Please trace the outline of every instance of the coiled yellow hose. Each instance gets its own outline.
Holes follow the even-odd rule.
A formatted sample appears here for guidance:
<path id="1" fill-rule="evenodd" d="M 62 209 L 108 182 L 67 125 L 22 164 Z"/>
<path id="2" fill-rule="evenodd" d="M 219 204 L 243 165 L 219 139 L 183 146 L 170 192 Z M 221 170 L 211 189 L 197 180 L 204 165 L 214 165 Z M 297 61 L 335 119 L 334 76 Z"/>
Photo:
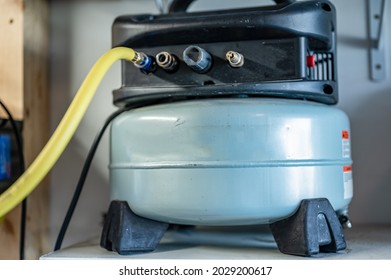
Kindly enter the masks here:
<path id="1" fill-rule="evenodd" d="M 71 104 L 50 139 L 40 153 L 33 162 L 27 169 L 0 197 L 0 218 L 4 216 L 16 206 L 31 193 L 47 174 L 56 162 L 66 147 L 75 132 L 99 85 L 102 79 L 112 64 L 118 60 L 123 59 L 133 61 L 138 54 L 140 54 L 129 48 L 119 47 L 110 50 L 100 57 L 88 74 L 75 96 Z"/>

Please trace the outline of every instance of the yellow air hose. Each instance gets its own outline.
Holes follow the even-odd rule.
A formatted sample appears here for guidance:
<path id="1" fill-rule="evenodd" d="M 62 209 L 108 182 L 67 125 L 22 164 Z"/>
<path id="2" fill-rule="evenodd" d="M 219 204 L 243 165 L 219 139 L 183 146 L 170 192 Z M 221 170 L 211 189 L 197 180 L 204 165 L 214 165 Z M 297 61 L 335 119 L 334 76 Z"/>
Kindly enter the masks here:
<path id="1" fill-rule="evenodd" d="M 119 47 L 110 50 L 103 55 L 99 59 L 92 68 L 79 89 L 60 123 L 47 143 L 40 153 L 27 169 L 0 197 L 0 218 L 4 216 L 15 207 L 32 192 L 47 174 L 56 162 L 66 147 L 76 130 L 89 105 L 92 98 L 103 77 L 115 61 L 122 59 L 128 60 L 134 62 L 139 59 L 140 54 L 129 48 Z"/>

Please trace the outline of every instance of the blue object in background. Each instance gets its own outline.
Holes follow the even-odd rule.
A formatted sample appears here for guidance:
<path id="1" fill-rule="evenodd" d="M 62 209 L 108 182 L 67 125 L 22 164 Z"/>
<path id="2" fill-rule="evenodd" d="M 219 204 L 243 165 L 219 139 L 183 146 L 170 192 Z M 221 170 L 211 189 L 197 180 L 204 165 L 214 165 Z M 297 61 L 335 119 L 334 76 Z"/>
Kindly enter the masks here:
<path id="1" fill-rule="evenodd" d="M 11 139 L 9 135 L 4 134 L 0 134 L 0 180 L 7 180 L 11 178 Z"/>

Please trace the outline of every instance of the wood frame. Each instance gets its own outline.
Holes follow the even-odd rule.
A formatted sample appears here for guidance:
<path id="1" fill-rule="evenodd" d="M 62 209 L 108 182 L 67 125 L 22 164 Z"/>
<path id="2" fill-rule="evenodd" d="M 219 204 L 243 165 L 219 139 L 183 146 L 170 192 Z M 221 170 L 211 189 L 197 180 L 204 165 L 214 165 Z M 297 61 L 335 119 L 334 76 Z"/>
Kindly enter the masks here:
<path id="1" fill-rule="evenodd" d="M 15 119 L 23 121 L 23 135 L 26 166 L 28 166 L 40 151 L 48 139 L 49 122 L 48 113 L 49 102 L 48 97 L 48 2 L 44 0 L 0 0 L 1 11 L 0 16 L 0 29 L 5 36 L 0 36 L 0 97 L 9 108 Z M 25 255 L 26 259 L 38 259 L 41 255 L 49 250 L 48 239 L 48 183 L 44 182 L 29 196 L 28 201 L 26 238 Z M 0 223 L 0 259 L 19 259 L 20 211 L 19 206 L 6 216 Z M 0 117 L 4 117 L 4 114 L 0 113 Z"/>

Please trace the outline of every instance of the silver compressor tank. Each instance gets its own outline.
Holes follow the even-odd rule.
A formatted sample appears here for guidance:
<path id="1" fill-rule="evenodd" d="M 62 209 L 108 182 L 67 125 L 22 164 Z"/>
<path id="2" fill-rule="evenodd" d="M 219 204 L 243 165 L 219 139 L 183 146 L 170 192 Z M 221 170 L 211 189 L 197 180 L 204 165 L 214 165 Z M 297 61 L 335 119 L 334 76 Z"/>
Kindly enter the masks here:
<path id="1" fill-rule="evenodd" d="M 268 224 L 288 217 L 296 211 L 303 199 L 318 198 L 327 198 L 336 212 L 345 212 L 353 196 L 352 167 L 349 121 L 345 113 L 334 107 L 312 102 L 283 99 L 253 98 L 229 98 L 186 101 L 144 107 L 126 112 L 114 120 L 111 129 L 111 145 L 110 168 L 111 200 L 126 200 L 133 212 L 142 217 L 168 223 L 198 225 L 239 225 Z"/>

